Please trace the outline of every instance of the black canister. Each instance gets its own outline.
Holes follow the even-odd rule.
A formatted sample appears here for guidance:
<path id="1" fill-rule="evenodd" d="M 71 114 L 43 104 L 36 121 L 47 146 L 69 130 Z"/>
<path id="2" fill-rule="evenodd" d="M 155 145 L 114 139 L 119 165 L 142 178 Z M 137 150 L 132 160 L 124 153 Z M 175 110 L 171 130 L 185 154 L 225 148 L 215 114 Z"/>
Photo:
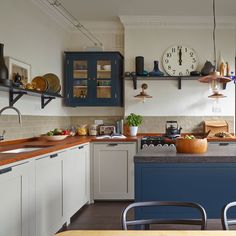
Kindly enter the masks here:
<path id="1" fill-rule="evenodd" d="M 142 56 L 137 56 L 135 59 L 135 63 L 136 75 L 143 75 L 144 69 L 144 57 Z"/>
<path id="2" fill-rule="evenodd" d="M 9 75 L 8 73 L 8 69 L 5 63 L 5 62 L 3 54 L 4 44 L 1 44 L 0 42 L 0 78 L 1 80 L 8 79 Z"/>

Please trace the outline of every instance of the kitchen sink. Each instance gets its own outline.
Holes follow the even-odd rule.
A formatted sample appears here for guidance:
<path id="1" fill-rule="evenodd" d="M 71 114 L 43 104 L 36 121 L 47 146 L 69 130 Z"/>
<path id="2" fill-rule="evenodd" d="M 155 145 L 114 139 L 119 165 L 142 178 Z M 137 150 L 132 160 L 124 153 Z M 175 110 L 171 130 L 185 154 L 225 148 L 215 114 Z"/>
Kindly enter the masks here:
<path id="1" fill-rule="evenodd" d="M 10 153 L 8 154 L 13 153 L 18 153 L 29 152 L 37 150 L 44 148 L 45 147 L 22 147 L 24 148 L 19 148 L 5 151 L 1 151 L 0 153 Z"/>

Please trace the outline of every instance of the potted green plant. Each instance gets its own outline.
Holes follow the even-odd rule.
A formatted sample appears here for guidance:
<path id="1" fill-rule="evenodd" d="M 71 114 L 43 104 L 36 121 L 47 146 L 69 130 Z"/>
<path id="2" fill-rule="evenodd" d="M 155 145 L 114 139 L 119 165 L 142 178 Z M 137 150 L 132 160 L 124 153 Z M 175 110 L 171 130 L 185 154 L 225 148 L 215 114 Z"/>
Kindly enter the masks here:
<path id="1" fill-rule="evenodd" d="M 137 135 L 138 127 L 139 126 L 141 125 L 143 118 L 142 116 L 132 113 L 127 117 L 127 123 L 129 127 L 130 131 L 130 135 L 132 136 L 136 136 Z"/>

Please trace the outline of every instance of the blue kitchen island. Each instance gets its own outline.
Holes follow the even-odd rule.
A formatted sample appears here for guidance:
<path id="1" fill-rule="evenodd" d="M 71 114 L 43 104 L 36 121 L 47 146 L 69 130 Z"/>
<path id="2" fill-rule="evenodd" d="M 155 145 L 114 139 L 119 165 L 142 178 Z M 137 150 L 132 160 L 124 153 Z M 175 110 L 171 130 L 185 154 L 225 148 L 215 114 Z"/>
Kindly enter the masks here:
<path id="1" fill-rule="evenodd" d="M 141 150 L 134 156 L 135 168 L 135 201 L 183 201 L 200 203 L 206 210 L 208 218 L 216 219 L 221 217 L 221 208 L 227 203 L 232 201 L 236 201 L 236 143 L 208 143 L 208 151 L 203 154 L 186 154 L 176 153 L 175 151 L 165 152 L 146 150 Z M 155 216 L 167 218 L 184 217 L 196 217 L 193 212 L 188 209 L 177 210 L 162 208 L 164 209 L 157 209 L 137 211 L 136 214 L 147 218 Z"/>

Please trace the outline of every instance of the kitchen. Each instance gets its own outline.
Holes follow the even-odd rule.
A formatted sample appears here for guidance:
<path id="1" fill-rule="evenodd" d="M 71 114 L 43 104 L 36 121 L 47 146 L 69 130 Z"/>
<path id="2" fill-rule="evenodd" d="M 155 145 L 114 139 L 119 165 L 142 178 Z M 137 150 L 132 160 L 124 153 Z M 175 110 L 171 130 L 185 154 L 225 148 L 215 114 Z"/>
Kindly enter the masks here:
<path id="1" fill-rule="evenodd" d="M 228 83 L 226 89 L 222 92 L 228 97 L 219 100 L 221 112 L 213 112 L 213 100 L 209 99 L 209 94 L 208 84 L 201 83 L 196 80 L 182 79 L 181 84 L 181 89 L 178 88 L 178 81 L 174 79 L 168 80 L 137 80 L 137 90 L 135 90 L 133 80 L 129 77 L 124 80 L 123 106 L 64 106 L 64 99 L 58 98 L 54 99 L 41 110 L 40 97 L 24 95 L 13 105 L 22 113 L 22 124 L 18 124 L 18 118 L 15 112 L 10 110 L 4 111 L 0 118 L 0 132 L 6 129 L 5 140 L 13 140 L 37 137 L 55 128 L 69 128 L 84 124 L 91 125 L 97 120 L 101 120 L 108 125 L 114 125 L 117 121 L 125 118 L 132 113 L 143 115 L 143 122 L 139 129 L 139 133 L 165 133 L 165 125 L 168 120 L 177 121 L 182 128 L 182 133 L 201 133 L 203 129 L 203 120 L 226 120 L 229 125 L 229 132 L 234 133 L 235 126 L 234 122 L 235 116 L 235 87 L 233 82 Z M 160 70 L 164 71 L 161 62 L 163 53 L 172 45 L 186 45 L 194 49 L 197 54 L 199 62 L 196 70 L 201 70 L 206 60 L 213 61 L 212 22 L 212 1 L 191 1 L 191 7 L 188 1 L 180 0 L 179 4 L 170 9 L 171 1 L 162 1 L 150 8 L 155 2 L 151 0 L 149 4 L 139 1 L 139 7 L 133 12 L 135 3 L 129 5 L 125 2 L 123 8 L 113 0 L 111 5 L 104 1 L 98 6 L 91 7 L 91 2 L 84 6 L 84 10 L 76 12 L 77 7 L 73 7 L 73 2 L 61 1 L 70 11 L 74 15 L 102 42 L 105 51 L 119 51 L 124 57 L 124 72 L 135 72 L 135 57 L 144 56 L 144 69 L 149 72 L 153 70 L 153 62 L 157 59 L 160 63 Z M 63 59 L 65 51 L 83 51 L 94 46 L 81 32 L 76 29 L 43 1 L 25 0 L 18 1 L 14 0 L 8 1 L 1 1 L 0 18 L 1 41 L 4 45 L 4 56 L 9 56 L 30 65 L 31 71 L 30 81 L 37 76 L 41 76 L 48 73 L 55 73 L 59 78 L 62 86 L 64 86 L 63 77 L 64 72 Z M 220 56 L 229 63 L 231 70 L 235 75 L 235 4 L 232 0 L 225 3 L 216 0 L 217 26 L 216 42 L 217 50 L 217 61 Z M 148 87 L 146 92 L 153 97 L 144 100 L 133 97 L 140 93 L 142 83 L 147 83 Z M 0 91 L 0 109 L 9 105 L 9 92 Z M 106 16 L 103 11 L 105 8 L 110 14 L 116 9 L 121 9 L 112 17 Z M 42 156 L 40 149 L 37 154 Z M 55 151 L 52 147 L 51 151 Z"/>

